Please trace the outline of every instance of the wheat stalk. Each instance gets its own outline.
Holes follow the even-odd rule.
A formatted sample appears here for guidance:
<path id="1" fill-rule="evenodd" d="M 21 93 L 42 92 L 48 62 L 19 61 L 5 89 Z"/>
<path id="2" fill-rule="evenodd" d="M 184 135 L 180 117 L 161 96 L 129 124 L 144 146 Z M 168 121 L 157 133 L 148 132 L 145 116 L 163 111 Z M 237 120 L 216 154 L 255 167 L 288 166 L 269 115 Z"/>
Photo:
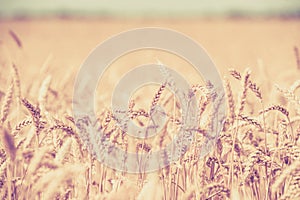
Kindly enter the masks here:
<path id="1" fill-rule="evenodd" d="M 1 139 L 2 143 L 4 146 L 6 152 L 9 156 L 12 159 L 10 160 L 15 160 L 16 154 L 16 148 L 15 146 L 13 137 L 11 136 L 5 128 L 1 128 L 0 126 L 0 134 L 2 138 Z"/>
<path id="2" fill-rule="evenodd" d="M 13 99 L 12 96 L 13 98 L 13 88 L 14 88 L 12 83 L 11 83 L 5 95 L 5 97 L 2 105 L 0 119 L 0 123 L 3 124 L 4 124 L 4 123 L 8 116 L 9 112 Z"/>

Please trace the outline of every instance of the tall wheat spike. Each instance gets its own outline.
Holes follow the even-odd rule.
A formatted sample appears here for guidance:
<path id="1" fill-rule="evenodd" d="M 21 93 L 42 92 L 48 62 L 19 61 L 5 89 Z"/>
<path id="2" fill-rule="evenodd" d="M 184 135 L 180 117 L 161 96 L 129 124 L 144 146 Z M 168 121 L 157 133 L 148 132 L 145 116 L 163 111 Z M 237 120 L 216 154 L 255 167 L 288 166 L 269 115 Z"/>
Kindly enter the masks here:
<path id="1" fill-rule="evenodd" d="M 5 95 L 5 97 L 2 105 L 0 119 L 0 124 L 1 122 L 0 126 L 3 125 L 3 124 L 7 118 L 9 113 L 10 108 L 13 100 L 13 88 L 14 88 L 12 83 L 11 83 Z"/>

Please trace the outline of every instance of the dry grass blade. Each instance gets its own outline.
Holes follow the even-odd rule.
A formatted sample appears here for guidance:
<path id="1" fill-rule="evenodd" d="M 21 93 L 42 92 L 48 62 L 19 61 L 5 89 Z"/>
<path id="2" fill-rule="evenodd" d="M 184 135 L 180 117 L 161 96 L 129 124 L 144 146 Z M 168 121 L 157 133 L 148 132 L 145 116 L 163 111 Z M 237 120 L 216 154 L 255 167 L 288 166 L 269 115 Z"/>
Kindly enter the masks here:
<path id="1" fill-rule="evenodd" d="M 68 134 L 69 136 L 73 136 L 75 139 L 77 143 L 81 148 L 82 144 L 82 143 L 80 138 L 78 134 L 74 131 L 72 127 L 61 123 L 62 124 L 57 124 L 49 128 L 48 127 L 47 134 L 49 134 L 53 131 L 57 130 L 61 130 Z"/>
<path id="2" fill-rule="evenodd" d="M 248 82 L 247 88 L 248 86 L 249 88 L 255 95 L 255 96 L 261 100 L 262 100 L 262 95 L 260 89 L 257 85 L 257 84 L 253 82 L 250 80 L 248 80 L 249 84 Z M 234 69 L 230 69 L 229 71 L 231 75 L 232 76 L 236 79 L 238 80 L 242 80 L 242 76 L 241 76 L 240 72 L 239 72 Z"/>
<path id="3" fill-rule="evenodd" d="M 228 122 L 231 126 L 234 122 L 235 116 L 235 104 L 232 91 L 231 86 L 228 80 L 226 78 L 225 80 L 225 84 L 227 97 L 229 110 L 229 118 Z"/>
<path id="4" fill-rule="evenodd" d="M 14 31 L 10 30 L 9 29 L 9 34 L 13 39 L 19 48 L 22 48 L 22 43 L 20 39 Z"/>
<path id="5" fill-rule="evenodd" d="M 56 125 L 55 125 L 49 128 L 48 131 L 49 132 L 51 132 L 55 130 L 60 130 L 58 129 L 65 131 L 68 135 L 72 136 L 70 135 L 76 135 L 74 131 L 70 126 L 62 124 L 58 124 Z"/>
<path id="6" fill-rule="evenodd" d="M 296 105 L 298 105 L 296 104 L 300 105 L 300 98 L 295 95 L 295 93 L 294 93 L 296 88 L 294 84 L 291 88 L 294 90 L 289 90 L 280 88 L 278 85 L 275 85 L 275 86 L 279 92 L 283 93 L 285 98 L 291 103 L 292 103 Z"/>
<path id="7" fill-rule="evenodd" d="M 39 107 L 36 107 L 31 104 L 27 99 L 23 98 L 22 100 L 22 104 L 26 107 L 32 116 L 32 119 L 34 123 L 36 130 L 36 134 L 38 135 L 41 130 L 42 128 L 43 130 L 43 123 L 41 123 L 41 116 Z"/>
<path id="8" fill-rule="evenodd" d="M 43 192 L 43 199 L 53 199 L 57 193 L 60 193 L 59 188 L 56 186 L 61 186 L 66 184 L 67 182 L 72 180 L 82 172 L 84 172 L 85 168 L 83 165 L 74 164 L 72 165 L 67 165 L 63 167 L 53 170 L 45 174 L 40 178 L 38 182 L 35 183 L 33 187 L 34 189 L 33 196 L 37 196 L 39 194 Z"/>
<path id="9" fill-rule="evenodd" d="M 260 130 L 263 130 L 262 125 L 256 120 L 252 118 L 242 115 L 239 116 L 240 119 L 249 123 L 255 126 Z"/>
<path id="10" fill-rule="evenodd" d="M 137 198 L 137 200 L 146 200 L 159 199 L 163 199 L 163 190 L 162 185 L 158 177 L 152 177 L 143 187 Z"/>
<path id="11" fill-rule="evenodd" d="M 1 140 L 6 152 L 9 156 L 12 159 L 10 160 L 15 160 L 16 154 L 16 148 L 15 146 L 13 137 L 11 136 L 5 128 L 0 128 L 0 130 Z"/>
<path id="12" fill-rule="evenodd" d="M 295 81 L 290 88 L 290 91 L 293 93 L 295 93 L 298 88 L 300 88 L 300 79 L 296 81 Z"/>
<path id="13" fill-rule="evenodd" d="M 4 177 L 6 172 L 7 166 L 7 161 L 5 161 L 1 164 L 0 169 L 0 181 L 4 181 L 2 180 L 6 177 Z M 0 188 L 1 190 L 1 186 Z"/>
<path id="14" fill-rule="evenodd" d="M 152 101 L 151 106 L 149 114 L 150 112 L 150 116 L 152 112 L 153 113 L 154 110 L 156 105 L 157 105 L 160 98 L 164 90 L 165 90 L 166 85 L 165 83 L 163 84 L 159 87 L 159 89 L 155 95 L 155 96 Z"/>
<path id="15" fill-rule="evenodd" d="M 243 90 L 240 96 L 239 101 L 239 107 L 238 111 L 236 115 L 237 116 L 241 115 L 244 109 L 246 101 L 247 91 L 249 82 L 250 72 L 248 69 L 245 71 L 245 75 L 243 77 Z"/>
<path id="16" fill-rule="evenodd" d="M 278 105 L 275 105 L 271 106 L 268 108 L 262 111 L 260 111 L 260 114 L 267 113 L 267 112 L 275 110 L 280 112 L 284 115 L 289 119 L 289 113 L 287 109 L 282 106 Z"/>
<path id="17" fill-rule="evenodd" d="M 19 100 L 20 102 L 21 96 L 21 87 L 19 74 L 17 66 L 14 64 L 12 64 L 13 74 L 12 72 L 13 76 L 14 87 L 16 98 L 17 96 L 18 103 L 20 103 Z"/>
<path id="18" fill-rule="evenodd" d="M 277 191 L 280 187 L 280 186 L 284 184 L 285 180 L 290 177 L 295 173 L 295 171 L 299 170 L 300 166 L 300 161 L 296 161 L 298 162 L 295 162 L 291 165 L 284 169 L 280 175 L 276 179 L 273 185 L 272 184 L 272 189 L 273 191 Z"/>
<path id="19" fill-rule="evenodd" d="M 257 83 L 253 83 L 250 79 L 249 81 L 249 86 L 250 90 L 254 93 L 257 98 L 262 101 L 262 95 L 260 89 L 256 84 Z"/>
<path id="20" fill-rule="evenodd" d="M 45 105 L 47 98 L 48 92 L 50 85 L 51 81 L 51 77 L 49 74 L 44 80 L 42 83 L 41 87 L 40 88 L 38 98 L 38 102 L 42 112 L 43 114 L 45 111 Z"/>
<path id="21" fill-rule="evenodd" d="M 238 80 L 241 80 L 242 78 L 241 74 L 239 73 L 241 72 L 239 72 L 234 69 L 230 69 L 229 71 L 231 75 L 232 76 Z"/>
<path id="22" fill-rule="evenodd" d="M 13 83 L 11 83 L 6 93 L 3 103 L 1 110 L 0 121 L 1 124 L 3 124 L 7 118 L 9 113 L 10 107 L 12 103 L 13 99 L 12 96 L 13 98 Z"/>
<path id="23" fill-rule="evenodd" d="M 45 146 L 46 147 L 44 147 L 37 149 L 36 150 L 32 159 L 30 162 L 30 164 L 28 169 L 27 176 L 25 177 L 30 178 L 32 176 L 41 165 L 43 159 L 45 155 L 49 150 L 49 148 Z"/>
<path id="24" fill-rule="evenodd" d="M 259 149 L 257 149 L 251 153 L 247 157 L 247 161 L 243 164 L 245 165 L 243 174 L 242 179 L 242 184 L 244 184 L 247 180 L 251 174 L 253 170 L 255 165 L 259 164 L 260 162 L 264 162 L 268 159 L 265 159 L 265 155 L 263 151 Z"/>
<path id="25" fill-rule="evenodd" d="M 27 99 L 23 98 L 22 101 L 23 105 L 27 108 L 31 115 L 35 118 L 40 118 L 40 114 L 39 109 L 29 102 Z"/>
<path id="26" fill-rule="evenodd" d="M 64 159 L 66 154 L 67 154 L 71 147 L 72 141 L 71 137 L 70 139 L 69 137 L 63 144 L 62 146 L 57 153 L 55 157 L 55 159 L 58 163 L 62 163 Z"/>
<path id="27" fill-rule="evenodd" d="M 203 192 L 205 192 L 206 199 L 209 199 L 214 197 L 218 194 L 220 193 L 224 193 L 225 195 L 225 197 L 229 198 L 230 196 L 230 190 L 223 185 L 224 184 L 212 183 L 214 184 L 207 185 L 204 190 Z"/>
<path id="28" fill-rule="evenodd" d="M 66 114 L 65 118 L 74 124 L 75 124 L 75 122 L 74 117 L 67 115 Z"/>
<path id="29" fill-rule="evenodd" d="M 31 124 L 32 122 L 32 120 L 27 118 L 17 124 L 15 127 L 15 131 L 14 129 L 13 134 L 15 137 L 17 133 L 25 127 Z"/>
<path id="30" fill-rule="evenodd" d="M 295 57 L 296 59 L 297 69 L 300 70 L 300 57 L 299 50 L 297 46 L 295 46 L 294 49 Z"/>
<path id="31" fill-rule="evenodd" d="M 141 109 L 135 111 L 134 109 L 131 113 L 131 117 L 130 115 L 131 119 L 136 119 L 138 117 L 142 116 L 147 118 L 148 117 L 149 117 L 148 111 L 147 113 L 145 110 Z"/>
<path id="32" fill-rule="evenodd" d="M 300 123 L 296 131 L 297 132 L 296 135 L 296 141 L 298 141 L 300 137 Z"/>
<path id="33" fill-rule="evenodd" d="M 0 90 L 0 101 L 2 98 L 5 94 L 5 93 Z"/>

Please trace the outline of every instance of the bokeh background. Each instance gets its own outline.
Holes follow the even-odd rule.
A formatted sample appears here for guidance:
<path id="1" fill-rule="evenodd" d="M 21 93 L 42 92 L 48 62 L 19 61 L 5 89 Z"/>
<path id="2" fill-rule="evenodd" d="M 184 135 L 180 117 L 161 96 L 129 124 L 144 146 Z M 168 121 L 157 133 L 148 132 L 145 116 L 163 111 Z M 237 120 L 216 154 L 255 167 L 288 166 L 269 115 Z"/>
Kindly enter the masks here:
<path id="1" fill-rule="evenodd" d="M 51 16 L 55 15 L 80 16 L 118 16 L 122 17 L 126 16 L 135 17 L 143 17 L 147 16 L 154 17 L 175 17 L 216 16 L 242 16 L 251 15 L 274 16 L 278 15 L 285 16 L 299 16 L 300 3 L 296 0 L 267 0 L 263 1 L 257 0 L 227 0 L 223 1 L 213 0 L 195 0 L 177 1 L 167 0 L 161 1 L 155 0 L 149 1 L 129 0 L 125 1 L 111 0 L 79 0 L 75 1 L 67 0 L 46 0 L 42 1 L 36 0 L 1 0 L 2 5 L 0 9 L 2 16 Z"/>
<path id="2" fill-rule="evenodd" d="M 228 75 L 228 68 L 234 68 L 242 70 L 249 66 L 260 85 L 268 92 L 272 91 L 274 83 L 290 85 L 299 75 L 294 49 L 300 47 L 300 0 L 268 0 L 264 1 L 254 0 L 250 1 L 230 0 L 222 1 L 212 0 L 160 1 L 156 0 L 148 1 L 129 0 L 125 1 L 109 0 L 81 0 L 77 1 L 63 0 L 46 0 L 42 1 L 34 0 L 0 0 L 0 38 L 2 46 L 2 63 L 6 63 L 8 53 L 12 60 L 17 64 L 25 78 L 34 78 L 45 72 L 53 75 L 53 87 L 66 89 L 65 93 L 71 96 L 74 79 L 83 61 L 96 46 L 111 36 L 130 29 L 146 27 L 156 27 L 169 28 L 180 32 L 192 38 L 205 48 L 217 66 L 222 76 Z M 181 59 L 158 51 L 145 51 L 143 52 L 134 52 L 117 60 L 109 70 L 100 83 L 107 83 L 107 88 L 111 88 L 122 75 L 131 68 L 141 64 L 157 62 L 158 60 L 170 66 L 184 74 L 188 80 L 194 80 L 195 76 L 190 66 Z M 20 47 L 16 42 L 12 33 L 22 42 Z M 8 73 L 2 70 L 1 74 L 5 79 Z M 2 68 L 6 65 L 2 64 Z"/>

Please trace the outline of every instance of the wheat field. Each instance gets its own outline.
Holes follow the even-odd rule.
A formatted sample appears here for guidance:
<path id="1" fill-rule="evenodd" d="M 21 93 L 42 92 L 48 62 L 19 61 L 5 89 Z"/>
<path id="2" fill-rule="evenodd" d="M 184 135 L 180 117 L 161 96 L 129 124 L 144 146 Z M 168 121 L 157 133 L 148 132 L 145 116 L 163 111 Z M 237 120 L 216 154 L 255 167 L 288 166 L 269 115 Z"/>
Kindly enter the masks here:
<path id="1" fill-rule="evenodd" d="M 67 66 L 65 70 L 60 70 L 66 62 L 67 50 L 57 48 L 52 50 L 56 56 L 55 60 L 51 55 L 43 59 L 38 49 L 43 49 L 43 42 L 48 45 L 57 40 L 49 41 L 45 40 L 28 36 L 36 31 L 35 27 L 44 26 L 39 30 L 52 32 L 40 21 L 30 22 L 32 21 L 2 21 L 0 39 L 1 58 L 0 93 L 0 195 L 1 199 L 119 199 L 198 199 L 296 199 L 300 198 L 300 59 L 299 38 L 295 38 L 299 31 L 299 21 L 289 22 L 280 21 L 269 27 L 269 31 L 277 30 L 286 23 L 291 23 L 294 38 L 286 43 L 293 43 L 286 57 L 286 47 L 279 48 L 283 55 L 276 64 L 275 56 L 268 55 L 265 60 L 254 60 L 258 68 L 243 66 L 236 64 L 223 66 L 228 60 L 216 56 L 217 63 L 221 64 L 221 72 L 226 93 L 227 114 L 223 129 L 209 154 L 202 158 L 197 157 L 198 152 L 211 125 L 209 119 L 216 114 L 210 110 L 213 96 L 211 88 L 198 77 L 189 77 L 192 83 L 191 89 L 197 97 L 199 110 L 196 136 L 187 152 L 176 163 L 155 172 L 132 174 L 111 169 L 100 162 L 88 152 L 87 147 L 80 138 L 80 130 L 76 127 L 72 113 L 72 98 L 73 82 L 78 69 Z M 167 122 L 158 136 L 152 139 L 138 141 L 125 134 L 119 129 L 107 103 L 110 97 L 98 90 L 96 116 L 107 139 L 124 150 L 139 153 L 147 153 L 162 148 L 171 141 L 181 124 L 180 117 L 180 105 L 172 93 L 162 83 L 136 92 L 128 106 L 128 115 L 138 126 L 145 126 L 152 106 L 163 105 L 167 112 Z M 116 79 L 129 69 L 126 66 L 139 64 L 132 60 L 132 54 L 113 65 L 125 65 L 122 69 L 108 71 L 106 77 L 98 84 L 110 91 Z M 160 55 L 166 55 L 165 63 L 187 65 L 183 61 L 161 52 L 159 54 L 149 51 L 143 62 L 156 59 Z M 124 28 L 133 27 L 144 23 L 152 25 L 165 25 L 171 22 L 146 22 L 125 23 Z M 76 49 L 79 58 L 73 55 L 68 58 L 78 66 L 86 54 Z M 90 41 L 83 33 L 86 44 L 82 48 L 87 50 L 94 45 L 95 37 Z M 254 56 L 241 54 L 228 59 L 248 60 Z M 231 30 L 233 22 L 222 21 L 214 24 L 230 23 L 223 32 Z M 36 60 L 28 61 L 28 56 L 37 54 Z M 78 23 L 84 22 L 69 21 L 71 27 Z M 110 22 L 103 20 L 102 25 L 107 27 Z M 256 28 L 254 22 L 250 20 L 248 25 Z M 243 51 L 240 47 L 246 44 L 240 43 L 236 48 Z M 173 26 L 187 27 L 179 23 Z M 257 22 L 259 30 L 263 22 Z M 111 25 L 112 29 L 116 30 L 117 25 Z M 271 74 L 264 73 L 267 67 Z M 52 20 L 52 25 L 60 22 Z M 187 77 L 191 72 L 183 72 Z M 280 72 L 274 77 L 276 69 Z M 237 24 L 244 26 L 238 19 Z M 32 27 L 32 33 L 26 29 Z M 277 66 L 283 63 L 289 66 Z M 212 50 L 218 47 L 211 45 Z M 25 48 L 26 43 L 31 48 Z M 62 21 L 63 26 L 68 22 Z M 263 37 L 267 38 L 268 32 Z"/>

